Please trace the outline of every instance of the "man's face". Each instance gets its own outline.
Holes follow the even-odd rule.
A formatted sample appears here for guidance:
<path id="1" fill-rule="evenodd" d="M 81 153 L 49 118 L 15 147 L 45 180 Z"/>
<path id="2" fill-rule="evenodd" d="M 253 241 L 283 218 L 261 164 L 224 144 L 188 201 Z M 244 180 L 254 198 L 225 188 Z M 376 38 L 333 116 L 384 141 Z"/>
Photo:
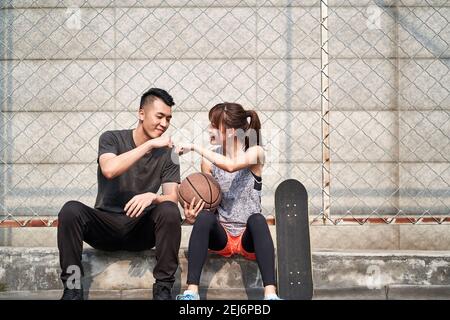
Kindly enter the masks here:
<path id="1" fill-rule="evenodd" d="M 155 138 L 159 137 L 168 129 L 172 115 L 172 111 L 171 107 L 167 105 L 160 99 L 155 99 L 153 102 L 146 105 L 139 110 L 139 118 L 142 122 L 142 125 L 145 133 L 151 138 Z"/>

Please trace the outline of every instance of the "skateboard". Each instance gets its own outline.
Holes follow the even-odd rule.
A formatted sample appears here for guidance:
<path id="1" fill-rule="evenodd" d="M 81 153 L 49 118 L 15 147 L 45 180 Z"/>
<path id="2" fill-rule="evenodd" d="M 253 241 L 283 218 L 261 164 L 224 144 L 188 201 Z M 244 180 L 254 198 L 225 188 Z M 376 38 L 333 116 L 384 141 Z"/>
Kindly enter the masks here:
<path id="1" fill-rule="evenodd" d="M 308 209 L 308 197 L 306 189 L 303 184 L 294 179 L 289 179 L 280 183 L 275 192 L 275 203 L 277 246 L 277 262 L 278 294 L 282 299 L 295 300 L 310 300 L 313 296 L 313 288 L 312 265 L 309 228 Z"/>

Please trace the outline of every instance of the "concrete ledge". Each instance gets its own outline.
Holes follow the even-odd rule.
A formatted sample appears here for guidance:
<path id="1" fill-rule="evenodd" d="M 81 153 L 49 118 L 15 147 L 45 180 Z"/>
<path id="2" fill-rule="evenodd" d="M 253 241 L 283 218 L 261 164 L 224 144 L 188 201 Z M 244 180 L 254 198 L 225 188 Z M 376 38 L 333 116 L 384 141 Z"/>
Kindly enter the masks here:
<path id="1" fill-rule="evenodd" d="M 379 289 L 357 288 L 335 288 L 319 289 L 315 289 L 314 294 L 314 299 L 317 300 L 383 300 L 387 299 L 385 287 Z"/>
<path id="2" fill-rule="evenodd" d="M 154 250 L 138 252 L 128 252 L 124 251 L 108 252 L 88 248 L 83 251 L 83 264 L 85 275 L 83 279 L 83 285 L 86 290 L 108 290 L 151 289 L 154 280 L 152 271 L 156 262 Z M 3 258 L 0 262 L 0 291 L 32 291 L 62 289 L 59 277 L 60 272 L 58 248 L 22 248 L 0 247 L 0 254 Z M 209 289 L 241 289 L 244 295 L 248 296 L 243 288 L 261 290 L 262 282 L 258 269 L 257 264 L 241 257 L 227 259 L 211 254 L 206 261 L 201 280 L 201 287 Z M 176 274 L 175 292 L 180 292 L 186 282 L 187 258 L 187 249 L 182 249 L 179 254 L 180 266 Z"/>
<path id="3" fill-rule="evenodd" d="M 384 299 L 389 295 L 394 298 L 421 296 L 450 299 L 450 277 L 450 252 L 446 251 L 321 251 L 312 253 L 316 299 L 324 298 L 343 297 L 351 299 Z M 85 272 L 83 284 L 90 298 L 103 297 L 103 293 L 112 294 L 111 299 L 144 299 L 151 294 L 151 288 L 154 281 L 152 271 L 155 264 L 154 250 L 139 252 L 105 252 L 89 248 L 84 250 L 83 261 Z M 29 292 L 32 298 L 35 291 L 62 290 L 59 278 L 59 257 L 57 248 L 22 248 L 0 247 L 0 291 L 6 292 L 4 297 L 20 298 L 21 292 Z M 202 298 L 211 299 L 224 299 L 232 297 L 236 299 L 259 299 L 262 295 L 262 283 L 257 264 L 239 257 L 228 259 L 210 254 L 203 270 L 200 286 Z M 184 290 L 186 281 L 187 259 L 187 249 L 182 249 L 179 256 L 180 266 L 176 275 L 175 294 Z"/>
<path id="4" fill-rule="evenodd" d="M 391 300 L 404 300 L 408 299 L 417 300 L 425 300 L 429 299 L 438 300 L 450 300 L 450 286 L 431 286 L 409 285 L 392 285 L 387 288 L 387 298 Z"/>

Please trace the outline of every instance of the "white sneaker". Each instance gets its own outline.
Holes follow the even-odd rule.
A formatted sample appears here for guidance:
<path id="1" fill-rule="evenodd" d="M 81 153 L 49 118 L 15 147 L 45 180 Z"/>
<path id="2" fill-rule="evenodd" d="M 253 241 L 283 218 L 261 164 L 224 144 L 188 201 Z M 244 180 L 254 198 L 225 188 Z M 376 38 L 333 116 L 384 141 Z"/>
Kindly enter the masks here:
<path id="1" fill-rule="evenodd" d="M 193 291 L 189 290 L 185 290 L 183 294 L 180 294 L 176 296 L 176 300 L 200 300 L 199 294 Z"/>
<path id="2" fill-rule="evenodd" d="M 276 294 L 270 294 L 266 296 L 265 295 L 264 300 L 284 300 L 282 299 Z"/>

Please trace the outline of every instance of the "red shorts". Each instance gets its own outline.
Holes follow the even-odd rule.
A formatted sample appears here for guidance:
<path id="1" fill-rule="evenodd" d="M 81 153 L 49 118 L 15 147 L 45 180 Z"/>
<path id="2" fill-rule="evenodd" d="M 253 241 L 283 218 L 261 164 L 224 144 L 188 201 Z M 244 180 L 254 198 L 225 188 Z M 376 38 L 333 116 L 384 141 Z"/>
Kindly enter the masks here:
<path id="1" fill-rule="evenodd" d="M 256 260 L 256 256 L 255 253 L 252 253 L 248 252 L 243 248 L 242 243 L 242 237 L 243 233 L 237 236 L 233 236 L 226 230 L 225 229 L 227 236 L 227 243 L 224 249 L 223 249 L 219 251 L 209 250 L 210 252 L 215 253 L 221 255 L 225 257 L 230 257 L 235 254 L 239 254 L 243 256 L 245 258 L 249 260 Z"/>

